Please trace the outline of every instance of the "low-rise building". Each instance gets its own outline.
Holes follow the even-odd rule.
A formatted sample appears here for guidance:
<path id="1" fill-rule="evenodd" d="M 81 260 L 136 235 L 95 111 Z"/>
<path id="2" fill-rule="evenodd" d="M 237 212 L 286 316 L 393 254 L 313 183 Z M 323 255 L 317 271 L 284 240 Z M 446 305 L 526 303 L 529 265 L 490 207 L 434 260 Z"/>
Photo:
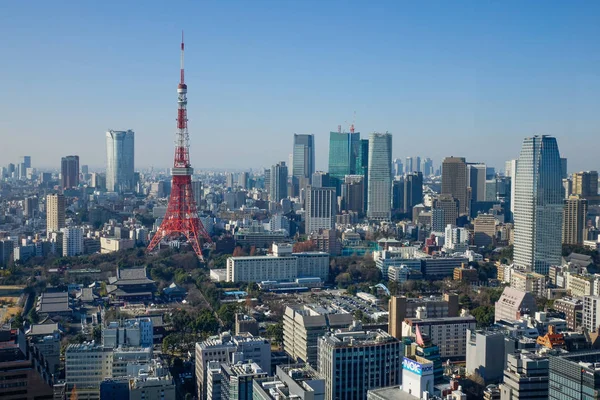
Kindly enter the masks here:
<path id="1" fill-rule="evenodd" d="M 562 298 L 554 301 L 553 306 L 554 309 L 564 314 L 568 330 L 575 330 L 582 325 L 583 313 L 583 303 L 581 300 L 573 298 Z"/>
<path id="2" fill-rule="evenodd" d="M 533 314 L 537 309 L 535 299 L 531 293 L 524 292 L 511 287 L 506 287 L 503 292 L 499 300 L 495 304 L 495 322 L 503 320 L 508 321 L 517 320 L 526 314 Z"/>
<path id="3" fill-rule="evenodd" d="M 418 327 L 421 333 L 428 336 L 434 344 L 438 346 L 442 359 L 461 360 L 465 358 L 467 345 L 467 330 L 476 328 L 476 319 L 472 316 L 465 316 L 463 317 L 427 318 L 423 319 L 415 318 L 406 318 L 402 325 L 402 336 L 416 337 Z"/>

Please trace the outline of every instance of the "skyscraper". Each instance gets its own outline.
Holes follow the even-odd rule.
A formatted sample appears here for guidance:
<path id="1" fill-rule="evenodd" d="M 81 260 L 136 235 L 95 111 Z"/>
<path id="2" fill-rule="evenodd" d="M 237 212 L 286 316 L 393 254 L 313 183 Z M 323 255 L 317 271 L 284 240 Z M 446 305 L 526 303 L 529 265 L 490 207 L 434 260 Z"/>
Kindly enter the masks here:
<path id="1" fill-rule="evenodd" d="M 407 173 L 413 172 L 415 170 L 413 167 L 413 158 L 411 157 L 406 157 L 404 167 L 405 167 L 404 172 Z"/>
<path id="2" fill-rule="evenodd" d="M 369 137 L 368 189 L 367 214 L 368 219 L 381 220 L 391 220 L 391 209 L 392 173 L 391 169 L 392 161 L 392 136 L 389 132 L 384 134 L 378 133 L 371 133 Z"/>
<path id="3" fill-rule="evenodd" d="M 26 177 L 28 168 L 31 168 L 31 156 L 22 156 L 19 163 L 18 168 L 19 166 L 19 172 L 18 177 L 22 179 Z"/>
<path id="4" fill-rule="evenodd" d="M 47 227 L 47 233 L 60 231 L 61 229 L 65 227 L 65 197 L 61 194 L 51 194 L 47 196 L 46 201 Z"/>
<path id="5" fill-rule="evenodd" d="M 134 190 L 134 133 L 132 130 L 120 131 L 109 130 L 106 134 L 107 164 L 106 175 L 106 187 L 109 192 L 116 192 L 120 193 Z"/>
<path id="6" fill-rule="evenodd" d="M 564 179 L 568 178 L 568 162 L 567 158 L 561 158 L 561 175 L 562 179 Z"/>
<path id="7" fill-rule="evenodd" d="M 459 210 L 459 215 L 463 215 L 467 213 L 468 206 L 467 203 L 467 167 L 465 158 L 459 157 L 447 157 L 443 159 L 442 168 L 442 185 L 441 194 L 451 195 L 458 200 Z"/>
<path id="8" fill-rule="evenodd" d="M 393 162 L 393 172 L 394 176 L 399 176 L 404 174 L 402 173 L 404 173 L 402 160 L 395 158 Z"/>
<path id="9" fill-rule="evenodd" d="M 305 233 L 309 234 L 317 231 L 320 229 L 331 229 L 335 227 L 336 205 L 336 201 L 335 188 L 325 187 L 317 188 L 308 185 L 306 192 Z"/>
<path id="10" fill-rule="evenodd" d="M 433 174 L 434 173 L 433 168 L 433 162 L 430 158 L 426 158 L 422 160 L 422 164 L 421 171 L 423 174 L 423 176 L 429 176 Z"/>
<path id="11" fill-rule="evenodd" d="M 270 201 L 277 202 L 287 197 L 287 189 L 288 173 L 288 169 L 285 162 L 282 161 L 271 167 L 270 178 L 270 184 L 269 188 L 270 192 Z"/>
<path id="12" fill-rule="evenodd" d="M 522 267 L 535 272 L 547 275 L 550 266 L 561 264 L 561 232 L 563 217 L 563 202 L 560 155 L 556 139 L 550 136 L 542 135 L 524 139 L 516 170 L 514 217 L 515 230 L 514 237 L 514 264 L 518 267 Z"/>
<path id="13" fill-rule="evenodd" d="M 359 173 L 357 167 L 361 152 L 360 133 L 330 132 L 329 155 L 329 162 L 328 171 L 339 194 L 340 188 L 345 175 L 351 175 Z"/>
<path id="14" fill-rule="evenodd" d="M 61 162 L 61 185 L 63 189 L 67 189 L 77 187 L 79 184 L 79 156 L 75 155 L 70 156 L 62 157 Z"/>
<path id="15" fill-rule="evenodd" d="M 315 171 L 315 158 L 314 135 L 310 134 L 294 134 L 293 153 L 292 176 L 297 177 L 300 181 L 303 178 L 309 180 Z"/>
<path id="16" fill-rule="evenodd" d="M 471 187 L 471 202 L 481 202 L 486 201 L 486 183 L 486 165 L 482 163 L 468 163 L 467 166 L 467 187 Z"/>
<path id="17" fill-rule="evenodd" d="M 582 197 L 587 199 L 594 198 L 598 196 L 598 171 L 582 171 L 573 174 L 573 185 L 572 190 L 573 194 L 582 196 Z"/>
<path id="18" fill-rule="evenodd" d="M 404 182 L 404 187 L 403 194 L 404 198 L 403 202 L 404 206 L 404 212 L 407 213 L 412 214 L 412 210 L 414 206 L 422 202 L 423 198 L 423 174 L 420 172 L 414 172 L 406 175 Z"/>
<path id="19" fill-rule="evenodd" d="M 355 211 L 360 215 L 364 215 L 364 177 L 361 175 L 347 175 L 343 184 L 342 187 L 343 209 L 347 211 Z"/>
<path id="20" fill-rule="evenodd" d="M 588 201 L 580 196 L 577 195 L 573 196 L 569 196 L 564 202 L 563 219 L 562 242 L 563 244 L 582 245 L 585 238 L 584 232 L 586 225 L 586 221 L 588 206 Z"/>
<path id="21" fill-rule="evenodd" d="M 419 156 L 414 156 L 412 160 L 412 164 L 414 169 L 410 172 L 416 171 L 417 172 L 422 172 L 421 167 L 421 157 Z"/>

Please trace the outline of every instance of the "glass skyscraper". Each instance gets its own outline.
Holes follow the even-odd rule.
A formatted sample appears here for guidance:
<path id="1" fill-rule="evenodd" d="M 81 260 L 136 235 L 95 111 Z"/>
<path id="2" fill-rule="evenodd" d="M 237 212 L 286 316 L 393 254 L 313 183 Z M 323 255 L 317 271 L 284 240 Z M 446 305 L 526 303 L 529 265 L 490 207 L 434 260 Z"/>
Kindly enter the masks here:
<path id="1" fill-rule="evenodd" d="M 134 190 L 134 133 L 132 130 L 122 131 L 109 130 L 106 134 L 107 165 L 106 174 L 106 187 L 109 192 L 116 192 L 120 193 Z"/>
<path id="2" fill-rule="evenodd" d="M 292 165 L 292 176 L 299 178 L 305 178 L 310 179 L 315 170 L 315 158 L 314 139 L 314 135 L 310 134 L 294 134 L 293 154 Z"/>
<path id="3" fill-rule="evenodd" d="M 368 187 L 367 218 L 377 220 L 391 220 L 391 215 L 392 173 L 391 169 L 392 165 L 392 135 L 388 133 L 383 134 L 377 133 L 371 133 L 369 137 L 368 172 Z"/>
<path id="4" fill-rule="evenodd" d="M 524 267 L 531 271 L 547 275 L 551 266 L 561 264 L 562 239 L 563 203 L 561 171 L 561 161 L 557 142 L 554 137 L 544 135 L 525 138 L 516 167 L 514 217 L 515 232 L 514 241 L 514 264 L 519 267 Z"/>
<path id="5" fill-rule="evenodd" d="M 361 174 L 360 168 L 361 156 L 361 144 L 359 132 L 352 133 L 330 132 L 329 155 L 329 163 L 328 170 L 331 179 L 335 184 L 337 192 L 339 195 L 341 185 L 346 175 L 350 175 Z"/>

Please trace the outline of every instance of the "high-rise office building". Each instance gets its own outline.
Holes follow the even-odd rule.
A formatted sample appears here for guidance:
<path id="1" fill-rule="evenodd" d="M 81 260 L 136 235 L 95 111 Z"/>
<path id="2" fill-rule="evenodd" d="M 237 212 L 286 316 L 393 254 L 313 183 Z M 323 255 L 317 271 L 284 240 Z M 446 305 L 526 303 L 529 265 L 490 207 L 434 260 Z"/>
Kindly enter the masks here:
<path id="1" fill-rule="evenodd" d="M 238 186 L 242 188 L 243 189 L 249 189 L 249 173 L 247 172 L 240 172 L 238 176 Z M 197 203 L 198 205 L 198 200 Z"/>
<path id="2" fill-rule="evenodd" d="M 511 185 L 510 200 L 510 212 L 514 217 L 515 195 L 515 182 L 516 172 L 518 160 L 514 159 L 516 160 L 511 160 L 506 162 L 506 170 L 505 172 L 506 176 L 510 178 Z"/>
<path id="3" fill-rule="evenodd" d="M 77 187 L 79 184 L 79 156 L 75 155 L 70 156 L 62 157 L 61 162 L 61 185 L 63 189 L 67 189 Z"/>
<path id="4" fill-rule="evenodd" d="M 392 173 L 391 169 L 392 159 L 391 155 L 392 147 L 392 135 L 389 133 L 382 134 L 378 133 L 371 133 L 369 137 L 368 185 L 367 218 L 377 220 L 391 220 L 391 215 Z"/>
<path id="5" fill-rule="evenodd" d="M 31 166 L 31 156 L 22 156 L 20 159 L 18 167 L 18 178 L 24 179 L 27 175 L 27 169 L 32 167 Z"/>
<path id="6" fill-rule="evenodd" d="M 315 187 L 335 187 L 335 184 L 332 183 L 330 177 L 329 173 L 327 173 L 322 171 L 318 171 L 314 173 L 313 173 L 311 181 L 312 181 L 312 186 Z"/>
<path id="7" fill-rule="evenodd" d="M 471 187 L 471 202 L 481 202 L 486 201 L 486 165 L 482 163 L 467 163 L 467 187 Z"/>
<path id="8" fill-rule="evenodd" d="M 568 178 L 568 165 L 567 158 L 561 158 L 561 178 L 564 179 Z"/>
<path id="9" fill-rule="evenodd" d="M 134 133 L 132 130 L 122 131 L 109 130 L 106 134 L 107 163 L 106 176 L 106 187 L 109 192 L 116 192 L 120 193 L 134 190 Z"/>
<path id="10" fill-rule="evenodd" d="M 305 231 L 308 234 L 319 231 L 319 229 L 331 229 L 335 227 L 336 205 L 336 201 L 335 188 L 326 187 L 322 188 L 316 188 L 309 185 L 306 190 Z"/>
<path id="11" fill-rule="evenodd" d="M 403 177 L 400 176 L 395 178 L 392 183 L 392 209 L 396 211 L 404 212 L 405 206 L 405 200 L 404 189 L 405 191 L 404 185 L 405 185 Z"/>
<path id="12" fill-rule="evenodd" d="M 423 174 L 423 176 L 429 176 L 433 174 L 434 173 L 433 166 L 433 162 L 431 158 L 426 158 L 422 160 L 421 165 L 421 171 Z"/>
<path id="13" fill-rule="evenodd" d="M 585 235 L 586 221 L 588 206 L 588 201 L 576 195 L 570 197 L 564 201 L 563 218 L 562 243 L 564 244 L 581 245 L 586 237 Z"/>
<path id="14" fill-rule="evenodd" d="M 582 171 L 573 174 L 573 182 L 572 193 L 575 195 L 579 195 L 587 199 L 594 198 L 598 197 L 598 171 Z"/>
<path id="15" fill-rule="evenodd" d="M 65 197 L 61 194 L 51 194 L 47 196 L 46 201 L 47 229 L 47 233 L 60 231 L 61 229 L 65 227 Z"/>
<path id="16" fill-rule="evenodd" d="M 421 157 L 419 156 L 414 156 L 412 159 L 412 163 L 414 170 L 410 172 L 422 172 L 421 167 Z"/>
<path id="17" fill-rule="evenodd" d="M 405 165 L 404 163 L 405 168 L 404 172 L 407 173 L 415 171 L 415 168 L 413 168 L 413 158 L 411 157 L 406 157 L 405 160 Z"/>
<path id="18" fill-rule="evenodd" d="M 434 209 L 443 210 L 443 222 L 444 220 L 443 228 L 445 228 L 448 224 L 455 225 L 457 221 L 459 214 L 459 202 L 453 196 L 449 195 L 445 195 L 441 194 L 434 202 Z M 436 227 L 440 227 L 437 224 Z"/>
<path id="19" fill-rule="evenodd" d="M 465 158 L 459 157 L 447 157 L 443 159 L 442 168 L 442 185 L 441 194 L 445 194 L 453 196 L 458 201 L 459 211 L 459 215 L 465 215 L 468 209 L 467 198 L 467 166 Z"/>
<path id="20" fill-rule="evenodd" d="M 343 182 L 345 175 L 353 175 L 361 172 L 357 170 L 361 152 L 361 146 L 360 133 L 330 132 L 329 155 L 329 160 L 328 171 L 332 180 L 335 185 L 337 194 L 341 189 L 341 183 Z"/>
<path id="21" fill-rule="evenodd" d="M 548 400 L 557 400 L 592 399 L 598 398 L 600 390 L 600 350 L 592 350 L 590 351 L 576 352 L 558 355 L 552 355 L 549 358 Z"/>
<path id="22" fill-rule="evenodd" d="M 404 174 L 402 173 L 404 173 L 402 160 L 397 158 L 393 160 L 393 172 L 394 176 L 399 176 Z"/>
<path id="23" fill-rule="evenodd" d="M 315 171 L 315 156 L 314 135 L 310 134 L 294 134 L 292 170 L 292 176 L 296 177 L 300 179 L 303 178 L 309 180 Z"/>
<path id="24" fill-rule="evenodd" d="M 270 201 L 274 202 L 278 202 L 287 197 L 287 189 L 288 173 L 288 169 L 284 161 L 282 161 L 272 166 L 270 172 Z"/>
<path id="25" fill-rule="evenodd" d="M 404 200 L 403 199 L 405 213 L 412 213 L 412 208 L 416 205 L 421 203 L 423 199 L 423 174 L 420 172 L 413 172 L 407 174 L 404 179 L 404 188 L 403 192 Z"/>
<path id="26" fill-rule="evenodd" d="M 354 211 L 361 215 L 365 213 L 364 188 L 364 177 L 361 175 L 347 175 L 342 186 L 343 209 L 347 211 Z"/>
<path id="27" fill-rule="evenodd" d="M 562 252 L 561 239 L 561 232 L 563 216 L 563 203 L 560 156 L 556 138 L 544 135 L 525 138 L 517 165 L 515 189 L 514 225 L 514 262 L 517 267 L 522 267 L 547 276 L 550 266 L 560 265 Z"/>
<path id="28" fill-rule="evenodd" d="M 400 384 L 401 359 L 403 354 L 403 345 L 398 339 L 381 330 L 369 331 L 352 330 L 348 332 L 327 333 L 318 339 L 318 370 L 325 380 L 325 399 L 366 399 L 368 390 Z"/>

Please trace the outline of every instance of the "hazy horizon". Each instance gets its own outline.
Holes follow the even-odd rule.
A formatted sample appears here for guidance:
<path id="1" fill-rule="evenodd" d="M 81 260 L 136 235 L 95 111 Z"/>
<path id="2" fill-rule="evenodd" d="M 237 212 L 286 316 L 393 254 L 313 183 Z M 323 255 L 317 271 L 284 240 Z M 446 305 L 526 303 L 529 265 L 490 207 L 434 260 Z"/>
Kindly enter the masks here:
<path id="1" fill-rule="evenodd" d="M 462 156 L 503 170 L 504 161 L 518 157 L 523 138 L 541 133 L 556 136 L 562 157 L 568 157 L 569 171 L 598 169 L 598 153 L 600 94 L 600 3 L 551 3 L 540 5 L 518 2 L 488 3 L 479 2 L 415 4 L 386 1 L 377 3 L 317 2 L 247 2 L 171 4 L 106 1 L 102 3 L 6 3 L 0 21 L 2 64 L 0 136 L 0 165 L 17 162 L 20 155 L 31 155 L 33 167 L 59 168 L 61 156 L 80 155 L 80 164 L 101 169 L 105 164 L 105 131 L 133 129 L 136 134 L 136 170 L 148 167 L 167 168 L 172 164 L 181 30 L 185 29 L 191 163 L 196 170 L 258 168 L 289 160 L 294 132 L 315 134 L 317 170 L 327 170 L 329 132 L 353 123 L 364 139 L 373 131 L 393 133 L 393 159 L 419 155 L 432 158 L 436 169 L 444 156 Z"/>

